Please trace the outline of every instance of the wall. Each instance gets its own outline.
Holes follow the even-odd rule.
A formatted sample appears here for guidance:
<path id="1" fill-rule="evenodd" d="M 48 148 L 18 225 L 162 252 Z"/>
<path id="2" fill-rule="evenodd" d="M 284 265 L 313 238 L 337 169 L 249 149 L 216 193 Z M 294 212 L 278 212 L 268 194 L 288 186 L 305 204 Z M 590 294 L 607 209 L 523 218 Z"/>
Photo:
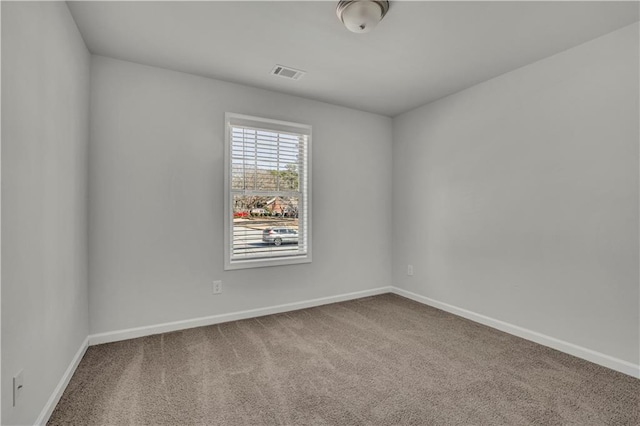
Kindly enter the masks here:
<path id="1" fill-rule="evenodd" d="M 33 424 L 88 334 L 87 235 L 87 164 L 90 55 L 64 2 L 22 3 L 2 2 L 2 307 L 2 424 Z M 12 408 L 12 378 L 20 369 L 24 369 L 24 391 L 18 407 Z"/>
<path id="2" fill-rule="evenodd" d="M 639 360 L 639 259 L 638 236 L 639 174 L 638 23 L 524 67 L 394 118 L 393 177 L 393 283 L 403 289 L 636 364 Z M 407 264 L 414 264 L 415 276 L 406 276 Z"/>
<path id="3" fill-rule="evenodd" d="M 89 201 L 90 245 L 90 333 L 99 333 L 282 304 L 388 286 L 390 282 L 391 242 L 391 119 L 380 116 L 282 94 L 93 55 L 92 76 Z M 223 159 L 225 111 L 313 125 L 313 263 L 223 272 Z M 223 280 L 224 294 L 212 295 L 212 280 Z"/>

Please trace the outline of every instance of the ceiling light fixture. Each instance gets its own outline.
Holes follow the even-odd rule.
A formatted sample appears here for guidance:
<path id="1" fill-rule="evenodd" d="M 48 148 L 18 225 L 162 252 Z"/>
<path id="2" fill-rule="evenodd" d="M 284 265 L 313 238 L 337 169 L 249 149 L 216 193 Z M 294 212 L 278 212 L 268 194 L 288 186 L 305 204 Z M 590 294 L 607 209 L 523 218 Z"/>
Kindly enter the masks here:
<path id="1" fill-rule="evenodd" d="M 336 11 L 338 18 L 343 22 L 347 29 L 355 33 L 365 33 L 370 31 L 379 23 L 389 10 L 389 1 L 371 0 L 342 0 L 338 2 Z"/>

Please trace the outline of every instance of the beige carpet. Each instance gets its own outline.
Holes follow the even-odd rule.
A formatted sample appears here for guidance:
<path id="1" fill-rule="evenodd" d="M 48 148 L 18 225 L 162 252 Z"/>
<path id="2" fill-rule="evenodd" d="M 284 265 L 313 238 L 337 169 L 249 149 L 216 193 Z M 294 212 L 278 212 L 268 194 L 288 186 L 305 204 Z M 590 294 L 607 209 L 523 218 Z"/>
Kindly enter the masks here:
<path id="1" fill-rule="evenodd" d="M 640 425 L 640 380 L 394 295 L 384 295 L 287 313 L 96 346 L 89 348 L 50 420 L 50 425 L 165 425 L 385 425 L 404 424 L 427 425 Z"/>

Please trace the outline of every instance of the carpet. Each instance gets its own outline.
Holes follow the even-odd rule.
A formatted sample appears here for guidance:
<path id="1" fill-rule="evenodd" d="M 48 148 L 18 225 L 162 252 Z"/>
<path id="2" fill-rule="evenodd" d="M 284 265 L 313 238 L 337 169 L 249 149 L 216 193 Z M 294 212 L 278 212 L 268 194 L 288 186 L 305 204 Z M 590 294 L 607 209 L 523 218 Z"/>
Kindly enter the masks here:
<path id="1" fill-rule="evenodd" d="M 387 294 L 302 310 L 89 347 L 49 421 L 49 425 L 478 425 L 640 425 L 640 380 L 393 294 Z"/>

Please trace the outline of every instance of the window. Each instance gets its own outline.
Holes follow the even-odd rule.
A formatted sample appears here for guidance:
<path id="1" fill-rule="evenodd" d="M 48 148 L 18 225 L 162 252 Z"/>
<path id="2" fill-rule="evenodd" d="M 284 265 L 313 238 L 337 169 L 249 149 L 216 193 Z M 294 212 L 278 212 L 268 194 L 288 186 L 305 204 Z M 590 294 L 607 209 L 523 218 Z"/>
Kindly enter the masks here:
<path id="1" fill-rule="evenodd" d="M 311 262 L 311 126 L 228 113 L 225 117 L 225 264 L 225 270 Z"/>

